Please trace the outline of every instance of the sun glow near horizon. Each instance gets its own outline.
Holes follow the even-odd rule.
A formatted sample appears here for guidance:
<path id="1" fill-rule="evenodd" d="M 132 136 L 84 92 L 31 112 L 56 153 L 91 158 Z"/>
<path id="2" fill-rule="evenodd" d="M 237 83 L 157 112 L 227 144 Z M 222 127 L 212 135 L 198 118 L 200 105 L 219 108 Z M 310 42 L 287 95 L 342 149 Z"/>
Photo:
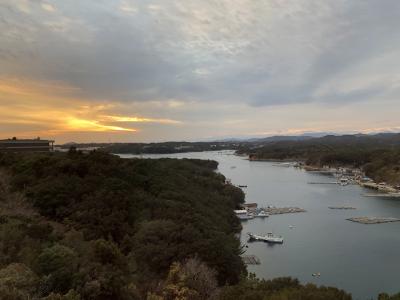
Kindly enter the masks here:
<path id="1" fill-rule="evenodd" d="M 400 1 L 390 0 L 383 3 L 375 1 L 332 1 L 302 0 L 280 3 L 276 1 L 239 1 L 221 0 L 216 6 L 215 1 L 144 1 L 138 0 L 86 1 L 83 5 L 68 1 L 15 0 L 0 2 L 0 23 L 2 30 L 0 37 L 0 136 L 45 136 L 61 141 L 100 141 L 141 142 L 175 140 L 196 140 L 263 135 L 301 134 L 305 132 L 370 132 L 398 130 L 400 103 L 399 67 L 400 31 L 392 30 L 399 25 Z"/>
<path id="2" fill-rule="evenodd" d="M 104 125 L 98 122 L 99 121 L 89 120 L 79 119 L 71 117 L 67 119 L 66 126 L 65 130 L 72 131 L 123 131 L 136 132 L 137 130 L 138 129 L 118 127 L 120 126 L 118 126 Z"/>
<path id="3" fill-rule="evenodd" d="M 41 136 L 55 138 L 64 134 L 78 134 L 82 133 L 86 135 L 91 132 L 95 133 L 134 134 L 140 131 L 138 125 L 147 123 L 158 124 L 166 126 L 183 124 L 183 122 L 171 119 L 140 116 L 140 114 L 130 113 L 132 109 L 128 107 L 128 112 L 125 104 L 117 101 L 85 99 L 80 94 L 80 89 L 64 85 L 59 82 L 51 81 L 31 81 L 23 78 L 19 79 L 2 77 L 0 81 L 0 101 L 2 105 L 0 112 L 0 128 L 11 128 L 6 131 L 0 130 L 0 138 L 8 138 L 12 136 L 26 137 Z"/>

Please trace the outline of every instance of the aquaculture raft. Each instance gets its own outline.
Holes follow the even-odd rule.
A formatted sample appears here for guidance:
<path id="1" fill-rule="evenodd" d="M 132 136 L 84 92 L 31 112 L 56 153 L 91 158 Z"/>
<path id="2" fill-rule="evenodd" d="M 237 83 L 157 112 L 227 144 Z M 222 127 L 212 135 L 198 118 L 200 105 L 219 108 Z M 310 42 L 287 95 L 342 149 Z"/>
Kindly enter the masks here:
<path id="1" fill-rule="evenodd" d="M 330 206 L 329 209 L 338 209 L 347 210 L 351 210 L 356 209 L 355 207 L 347 206 Z"/>
<path id="2" fill-rule="evenodd" d="M 263 208 L 264 211 L 270 215 L 285 214 L 291 213 L 295 213 L 306 212 L 306 210 L 301 208 L 295 207 L 284 207 L 280 208 L 276 207 L 266 207 L 268 208 Z"/>
<path id="3" fill-rule="evenodd" d="M 354 218 L 349 218 L 346 220 L 363 224 L 376 224 L 394 222 L 400 222 L 400 219 L 398 218 L 386 217 L 387 218 L 381 217 L 352 217 Z"/>

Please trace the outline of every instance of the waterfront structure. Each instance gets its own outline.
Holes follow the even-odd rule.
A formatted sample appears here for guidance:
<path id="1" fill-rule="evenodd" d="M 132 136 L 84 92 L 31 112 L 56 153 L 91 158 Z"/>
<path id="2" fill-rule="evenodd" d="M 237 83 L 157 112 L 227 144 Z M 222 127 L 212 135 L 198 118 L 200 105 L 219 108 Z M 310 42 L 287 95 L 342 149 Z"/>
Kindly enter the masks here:
<path id="1" fill-rule="evenodd" d="M 54 150 L 54 140 L 43 140 L 39 138 L 33 139 L 18 139 L 14 137 L 13 138 L 0 140 L 0 151 L 3 152 L 49 152 Z"/>
<path id="2" fill-rule="evenodd" d="M 253 211 L 257 210 L 258 204 L 256 203 L 245 203 L 241 206 L 246 210 Z"/>
<path id="3" fill-rule="evenodd" d="M 272 233 L 268 233 L 265 235 L 257 235 L 252 233 L 248 233 L 250 240 L 261 241 L 267 242 L 270 243 L 283 243 L 283 238 L 284 237 L 275 235 Z"/>

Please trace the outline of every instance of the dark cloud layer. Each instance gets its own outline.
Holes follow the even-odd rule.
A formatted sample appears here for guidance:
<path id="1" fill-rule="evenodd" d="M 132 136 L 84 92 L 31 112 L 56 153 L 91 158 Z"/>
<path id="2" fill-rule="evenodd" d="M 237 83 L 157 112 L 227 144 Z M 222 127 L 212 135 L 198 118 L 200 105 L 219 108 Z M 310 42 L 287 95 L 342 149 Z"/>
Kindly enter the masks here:
<path id="1" fill-rule="evenodd" d="M 17 0 L 0 2 L 0 23 L 3 33 L 0 39 L 0 75 L 45 80 L 57 80 L 79 88 L 82 96 L 95 99 L 108 98 L 123 101 L 138 101 L 175 99 L 204 101 L 241 102 L 256 106 L 328 100 L 342 102 L 366 100 L 377 95 L 384 96 L 392 87 L 385 83 L 388 76 L 397 76 L 398 69 L 376 69 L 376 65 L 368 67 L 371 60 L 381 59 L 384 64 L 395 64 L 393 55 L 385 57 L 387 53 L 398 52 L 400 41 L 399 21 L 400 17 L 400 2 L 396 0 L 380 1 L 271 1 L 135 1 L 42 1 Z M 351 84 L 356 77 L 357 84 Z M 382 76 L 376 76 L 378 70 Z"/>

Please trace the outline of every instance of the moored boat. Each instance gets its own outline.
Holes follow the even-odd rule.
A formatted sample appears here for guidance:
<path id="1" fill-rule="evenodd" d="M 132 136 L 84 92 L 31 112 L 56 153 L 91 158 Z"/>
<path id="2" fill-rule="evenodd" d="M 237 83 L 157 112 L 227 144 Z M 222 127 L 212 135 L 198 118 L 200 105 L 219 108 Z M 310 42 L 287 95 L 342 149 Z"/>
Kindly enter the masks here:
<path id="1" fill-rule="evenodd" d="M 234 212 L 239 219 L 242 220 L 247 220 L 252 219 L 254 218 L 254 214 L 251 214 L 253 213 L 246 211 L 248 210 L 234 210 Z"/>
<path id="2" fill-rule="evenodd" d="M 265 217 L 269 217 L 269 214 L 262 210 L 260 211 L 254 215 L 254 217 L 265 218 Z"/>

